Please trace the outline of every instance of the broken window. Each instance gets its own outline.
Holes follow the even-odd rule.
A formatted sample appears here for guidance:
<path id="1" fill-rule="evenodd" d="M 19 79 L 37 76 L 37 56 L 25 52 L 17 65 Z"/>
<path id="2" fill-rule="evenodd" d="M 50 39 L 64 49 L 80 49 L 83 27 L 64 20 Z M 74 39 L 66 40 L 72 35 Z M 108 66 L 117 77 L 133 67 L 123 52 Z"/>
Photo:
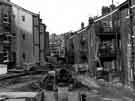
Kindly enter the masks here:
<path id="1" fill-rule="evenodd" d="M 22 39 L 25 40 L 26 39 L 25 34 L 24 32 L 22 35 Z"/>
<path id="2" fill-rule="evenodd" d="M 27 59 L 26 58 L 26 54 L 24 52 L 22 55 L 23 60 Z"/>
<path id="3" fill-rule="evenodd" d="M 86 96 L 87 95 L 83 94 L 81 96 L 81 101 L 86 101 Z"/>
<path id="4" fill-rule="evenodd" d="M 25 22 L 25 16 L 22 16 L 22 21 Z"/>

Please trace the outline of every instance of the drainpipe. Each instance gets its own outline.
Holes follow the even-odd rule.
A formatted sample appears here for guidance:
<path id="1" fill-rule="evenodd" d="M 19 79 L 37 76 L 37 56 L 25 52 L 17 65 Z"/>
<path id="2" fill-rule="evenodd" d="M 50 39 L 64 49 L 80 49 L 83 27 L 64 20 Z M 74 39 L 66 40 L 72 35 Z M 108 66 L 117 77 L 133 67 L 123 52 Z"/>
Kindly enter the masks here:
<path id="1" fill-rule="evenodd" d="M 129 66 L 129 70 L 128 70 L 130 75 L 129 76 L 131 77 L 127 77 L 130 79 L 128 80 L 131 87 L 133 87 L 134 79 L 134 71 L 135 63 L 134 65 L 135 60 L 134 53 L 135 50 L 134 45 L 134 40 L 135 36 L 134 38 L 133 27 L 133 14 L 131 6 L 132 6 L 132 0 L 128 0 L 129 11 L 130 25 L 130 31 L 129 40 L 129 44 L 131 48 L 129 51 L 131 52 L 129 52 L 130 54 L 129 61 L 130 65 Z"/>
<path id="2" fill-rule="evenodd" d="M 40 46 L 40 22 L 41 24 L 40 17 L 40 13 L 38 17 L 39 23 L 39 65 L 40 67 L 41 58 L 41 54 L 40 51 L 41 53 Z"/>
<path id="3" fill-rule="evenodd" d="M 91 76 L 95 76 L 94 75 L 92 64 L 92 60 L 90 59 L 92 59 L 91 54 L 91 42 L 90 44 L 91 40 L 91 30 L 93 23 L 94 23 L 93 18 L 90 17 L 89 20 L 88 34 L 88 69 L 90 73 Z"/>

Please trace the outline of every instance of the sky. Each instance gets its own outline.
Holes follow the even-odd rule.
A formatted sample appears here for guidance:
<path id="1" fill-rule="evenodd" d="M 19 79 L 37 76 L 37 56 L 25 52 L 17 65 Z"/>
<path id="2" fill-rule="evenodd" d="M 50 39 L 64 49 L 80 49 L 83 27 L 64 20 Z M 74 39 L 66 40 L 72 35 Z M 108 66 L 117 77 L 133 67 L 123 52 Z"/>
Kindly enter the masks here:
<path id="1" fill-rule="evenodd" d="M 85 22 L 84 23 L 86 27 L 88 23 L 88 18 L 91 17 L 96 16 L 100 16 L 101 14 L 101 7 L 103 6 L 107 6 L 111 4 L 112 0 L 10 0 L 16 4 L 20 5 L 22 7 L 31 11 L 35 13 L 40 13 L 41 17 L 43 20 L 43 21 L 47 26 L 47 31 L 49 31 L 51 35 L 53 33 L 59 34 L 66 33 L 66 32 L 79 30 L 81 27 L 81 22 Z M 114 4 L 118 5 L 119 4 L 125 1 L 126 0 L 114 0 Z"/>

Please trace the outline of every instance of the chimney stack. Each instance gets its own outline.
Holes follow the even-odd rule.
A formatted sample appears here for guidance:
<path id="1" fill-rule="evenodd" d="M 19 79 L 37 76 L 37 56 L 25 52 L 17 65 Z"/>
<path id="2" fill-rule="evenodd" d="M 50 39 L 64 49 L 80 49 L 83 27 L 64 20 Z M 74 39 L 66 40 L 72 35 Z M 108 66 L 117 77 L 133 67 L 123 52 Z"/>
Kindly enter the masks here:
<path id="1" fill-rule="evenodd" d="M 89 17 L 88 23 L 90 24 L 88 25 L 92 25 L 94 21 L 92 17 Z"/>

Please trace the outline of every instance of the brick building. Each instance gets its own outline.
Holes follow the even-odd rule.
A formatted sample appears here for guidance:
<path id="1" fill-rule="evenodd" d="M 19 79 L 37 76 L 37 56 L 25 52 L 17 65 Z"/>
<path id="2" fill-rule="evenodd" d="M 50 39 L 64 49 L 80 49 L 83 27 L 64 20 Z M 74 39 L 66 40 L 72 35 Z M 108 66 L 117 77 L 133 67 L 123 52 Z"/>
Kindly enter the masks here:
<path id="1" fill-rule="evenodd" d="M 1 43 L 1 55 L 3 55 L 0 60 L 1 60 L 1 64 L 2 63 L 6 62 L 11 65 L 22 66 L 26 64 L 37 64 L 44 65 L 46 61 L 45 62 L 45 57 L 48 53 L 48 48 L 49 34 L 46 30 L 46 26 L 47 25 L 43 24 L 41 17 L 40 19 L 40 14 L 37 14 L 27 10 L 20 6 L 13 3 L 8 0 L 1 0 L 0 3 L 1 3 L 0 8 L 0 12 L 1 12 L 0 16 L 1 16 L 0 20 L 1 24 L 0 28 L 1 36 L 0 35 Z"/>
<path id="2" fill-rule="evenodd" d="M 97 53 L 94 55 L 97 56 L 101 63 L 101 67 L 102 65 L 105 71 L 108 71 L 109 75 L 108 76 L 109 78 L 107 79 L 111 80 L 116 76 L 125 83 L 126 83 L 131 79 L 131 75 L 129 67 L 129 59 L 131 59 L 129 53 L 130 52 L 129 49 L 128 44 L 129 44 L 130 26 L 128 15 L 128 1 L 125 1 L 125 2 L 121 4 L 112 11 L 109 13 L 94 20 L 93 27 L 91 27 L 87 30 L 93 30 L 94 28 L 94 31 L 91 31 L 88 33 L 89 37 L 93 36 L 92 35 L 96 36 L 92 39 L 99 39 L 95 41 L 95 43 L 98 43 Z M 96 68 L 92 65 L 93 63 L 94 62 L 90 62 L 89 67 L 93 69 L 90 69 L 94 71 L 93 67 L 94 68 Z M 91 57 L 89 57 L 89 60 L 91 60 Z M 90 37 L 90 41 L 91 44 L 91 38 Z M 90 52 L 91 50 L 92 46 L 91 48 L 90 46 Z M 94 40 L 92 41 L 94 42 Z"/>
<path id="3" fill-rule="evenodd" d="M 74 32 L 70 32 L 65 34 L 65 41 L 66 53 L 67 63 L 72 64 L 79 64 L 88 63 L 88 40 L 87 42 L 88 38 L 87 31 L 86 29 L 88 28 L 81 25 L 82 28 L 79 30 Z"/>
<path id="4" fill-rule="evenodd" d="M 66 43 L 67 60 L 72 60 L 71 64 L 72 63 L 75 64 L 81 63 L 81 55 L 84 54 L 79 51 L 86 48 L 81 48 L 81 37 L 83 40 L 83 35 L 86 39 L 85 44 L 87 48 L 85 49 L 89 52 L 85 52 L 85 53 L 87 57 L 87 63 L 89 63 L 89 67 L 90 71 L 95 72 L 97 65 L 103 67 L 103 69 L 109 73 L 108 79 L 111 80 L 113 77 L 118 76 L 119 76 L 122 81 L 126 83 L 131 80 L 132 76 L 131 70 L 132 72 L 131 65 L 130 66 L 132 60 L 131 56 L 134 56 L 133 54 L 131 55 L 130 50 L 131 45 L 129 45 L 130 39 L 129 40 L 131 30 L 128 9 L 129 11 L 128 1 L 125 1 L 117 7 L 112 9 L 106 14 L 102 14 L 102 16 L 95 18 L 92 25 L 90 24 L 86 27 L 85 28 L 75 32 L 70 33 L 70 35 L 66 39 L 67 45 Z M 134 4 L 132 7 L 132 11 L 134 12 Z M 133 25 L 133 30 L 132 28 L 134 34 L 134 24 Z M 134 21 L 134 16 L 133 18 L 133 23 Z M 86 34 L 86 38 L 85 36 Z"/>
<path id="5" fill-rule="evenodd" d="M 16 37 L 16 51 L 15 49 L 16 55 L 16 65 L 20 65 L 20 66 L 26 63 L 27 64 L 41 64 L 41 65 L 45 64 L 45 56 L 44 58 L 45 50 L 45 45 L 44 45 L 46 41 L 44 40 L 49 39 L 45 37 L 46 35 L 44 34 L 49 34 L 46 31 L 46 25 L 42 23 L 42 19 L 41 19 L 39 14 L 36 14 L 25 9 L 13 3 L 11 3 L 12 5 L 12 10 L 14 18 L 15 25 L 16 31 L 15 29 Z"/>
<path id="6" fill-rule="evenodd" d="M 11 22 L 12 24 L 11 18 L 12 12 L 11 8 L 11 4 L 7 1 L 9 0 L 1 0 L 0 3 L 1 4 L 0 7 L 0 26 L 1 24 L 0 29 L 0 55 L 1 55 L 0 59 L 0 63 L 6 63 L 10 61 L 12 57 L 11 54 L 11 49 L 12 49 L 11 45 L 13 36 L 12 32 L 11 28 L 12 30 L 12 27 Z"/>
<path id="7" fill-rule="evenodd" d="M 59 35 L 53 34 L 51 35 L 50 36 L 49 43 L 49 47 L 50 55 L 53 56 L 64 57 L 65 55 L 65 45 L 64 38 L 64 34 Z"/>

